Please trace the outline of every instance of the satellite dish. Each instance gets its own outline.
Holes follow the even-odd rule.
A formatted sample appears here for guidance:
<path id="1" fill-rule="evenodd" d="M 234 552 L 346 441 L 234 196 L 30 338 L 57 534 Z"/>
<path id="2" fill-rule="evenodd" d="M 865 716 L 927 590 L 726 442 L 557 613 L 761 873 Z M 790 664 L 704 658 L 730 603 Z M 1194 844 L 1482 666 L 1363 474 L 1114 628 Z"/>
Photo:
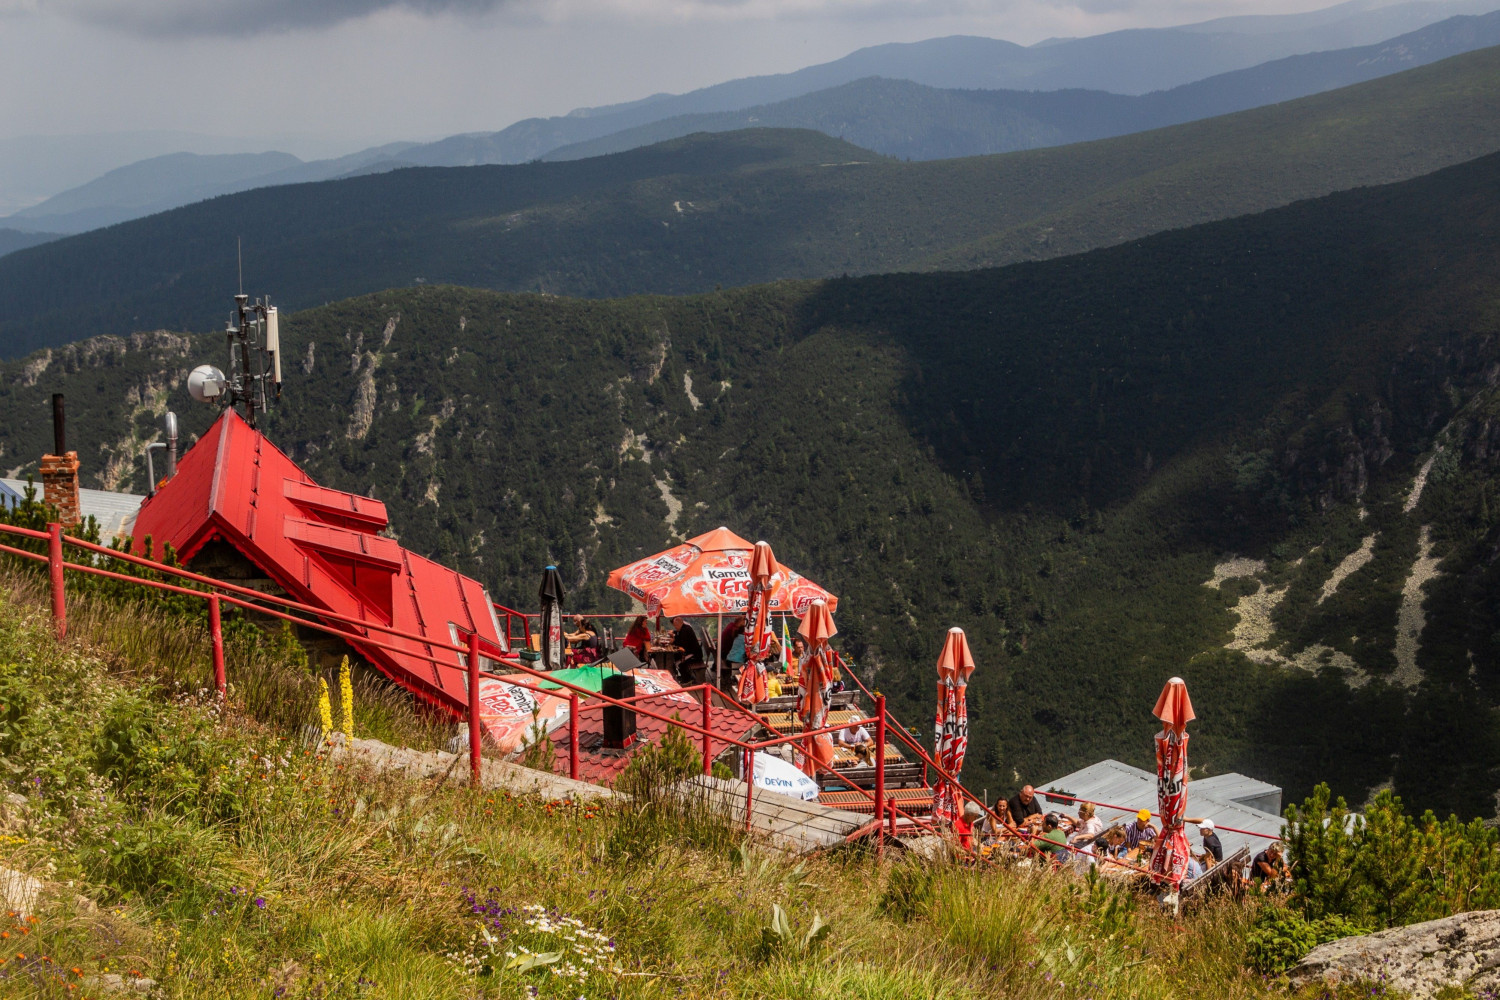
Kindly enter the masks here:
<path id="1" fill-rule="evenodd" d="M 211 365 L 205 364 L 197 367 L 190 372 L 187 381 L 187 388 L 190 395 L 196 402 L 209 403 L 217 402 L 227 388 L 227 379 L 223 372 Z"/>

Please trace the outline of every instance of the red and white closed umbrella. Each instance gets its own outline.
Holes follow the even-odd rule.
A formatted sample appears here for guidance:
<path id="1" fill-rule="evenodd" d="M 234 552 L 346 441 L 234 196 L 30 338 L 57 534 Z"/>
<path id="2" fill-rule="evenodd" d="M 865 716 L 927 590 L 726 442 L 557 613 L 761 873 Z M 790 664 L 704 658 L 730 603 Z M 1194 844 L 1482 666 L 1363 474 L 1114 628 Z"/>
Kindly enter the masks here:
<path id="1" fill-rule="evenodd" d="M 1163 827 L 1152 857 L 1150 869 L 1153 880 L 1158 884 L 1169 884 L 1173 892 L 1179 889 L 1187 868 L 1190 850 L 1184 826 L 1187 804 L 1187 753 L 1188 737 L 1184 726 L 1196 717 L 1185 684 L 1181 678 L 1173 677 L 1166 684 L 1152 713 L 1164 724 L 1155 738 L 1158 786 L 1158 810 Z"/>
<path id="2" fill-rule="evenodd" d="M 813 602 L 799 625 L 799 633 L 807 640 L 808 650 L 801 669 L 802 679 L 798 705 L 805 733 L 824 728 L 827 722 L 833 675 L 833 654 L 827 643 L 837 631 L 827 604 L 821 600 Z M 831 769 L 834 757 L 832 735 L 825 733 L 814 737 L 807 737 L 803 739 L 804 772 L 816 778 L 819 765 Z"/>
<path id="3" fill-rule="evenodd" d="M 966 689 L 969 678 L 975 668 L 975 663 L 962 628 L 955 627 L 950 629 L 937 662 L 938 688 L 934 749 L 937 763 L 956 780 L 960 778 L 967 748 L 967 718 Z M 953 823 L 963 814 L 959 790 L 954 784 L 940 777 L 934 791 L 934 819 Z"/>
<path id="4" fill-rule="evenodd" d="M 749 570 L 750 577 L 745 640 L 747 661 L 739 679 L 737 695 L 740 701 L 754 705 L 767 699 L 766 659 L 770 654 L 774 633 L 771 626 L 770 596 L 777 565 L 770 544 L 764 541 L 757 541 L 752 553 Z"/>

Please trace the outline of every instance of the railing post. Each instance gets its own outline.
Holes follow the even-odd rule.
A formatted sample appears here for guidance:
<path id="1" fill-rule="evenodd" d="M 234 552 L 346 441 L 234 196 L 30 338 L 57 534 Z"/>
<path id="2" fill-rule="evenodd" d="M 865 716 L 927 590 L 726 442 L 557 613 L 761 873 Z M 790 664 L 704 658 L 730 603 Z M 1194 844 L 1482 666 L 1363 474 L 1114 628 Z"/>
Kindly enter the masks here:
<path id="1" fill-rule="evenodd" d="M 212 657 L 215 688 L 221 700 L 227 698 L 227 681 L 225 668 L 224 651 L 220 598 L 218 594 L 212 594 L 209 599 L 209 624 L 212 647 Z"/>
<path id="2" fill-rule="evenodd" d="M 468 685 L 468 716 L 471 789 L 476 791 L 480 790 L 481 767 L 481 737 L 479 707 L 479 638 L 477 630 L 470 633 L 468 639 L 467 663 Z"/>
<path id="3" fill-rule="evenodd" d="M 63 527 L 60 523 L 54 522 L 48 525 L 49 536 L 48 549 L 53 623 L 56 636 L 59 640 L 65 638 L 67 629 L 66 616 L 63 550 L 62 539 Z"/>
<path id="4" fill-rule="evenodd" d="M 888 802 L 888 811 L 889 817 L 890 834 L 893 838 L 896 834 L 897 822 L 897 807 L 895 797 L 891 796 Z"/>
<path id="5" fill-rule="evenodd" d="M 579 698 L 576 692 L 569 692 L 569 777 L 574 780 L 578 780 L 579 762 L 579 742 L 580 726 L 579 717 L 580 705 Z"/>
<path id="6" fill-rule="evenodd" d="M 746 807 L 745 826 L 747 833 L 752 829 L 751 822 L 753 804 L 753 749 L 746 748 L 744 752 L 744 777 L 747 788 L 746 797 Z"/>
<path id="7" fill-rule="evenodd" d="M 712 759 L 711 740 L 709 735 L 711 719 L 711 692 L 706 684 L 700 691 L 702 698 L 702 727 L 704 731 L 702 735 L 702 768 L 703 774 L 708 775 L 712 773 Z"/>
<path id="8" fill-rule="evenodd" d="M 877 694 L 875 698 L 876 708 L 875 761 L 875 774 L 874 803 L 877 813 L 883 812 L 881 806 L 885 801 L 886 782 L 885 763 L 886 731 L 886 705 L 884 695 Z M 883 815 L 876 816 L 883 821 Z M 883 839 L 877 843 L 883 843 Z"/>

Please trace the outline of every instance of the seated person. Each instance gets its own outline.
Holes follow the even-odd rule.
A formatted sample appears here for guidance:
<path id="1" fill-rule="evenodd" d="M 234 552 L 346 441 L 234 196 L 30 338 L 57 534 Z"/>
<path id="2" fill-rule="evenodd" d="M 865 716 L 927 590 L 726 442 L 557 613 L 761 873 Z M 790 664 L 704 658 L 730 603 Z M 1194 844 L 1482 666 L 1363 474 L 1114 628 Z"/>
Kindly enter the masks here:
<path id="1" fill-rule="evenodd" d="M 1044 852 L 1053 855 L 1055 859 L 1065 858 L 1067 854 L 1066 834 L 1061 828 L 1061 818 L 1056 812 L 1046 814 L 1042 823 L 1042 832 L 1040 836 L 1034 839 L 1033 843 Z"/>
<path id="2" fill-rule="evenodd" d="M 702 645 L 695 630 L 684 616 L 677 616 L 672 619 L 675 630 L 672 640 L 673 645 L 682 650 L 677 666 L 678 681 L 685 684 L 701 682 L 701 677 L 695 676 L 694 669 L 701 670 L 705 667 Z"/>
<path id="3" fill-rule="evenodd" d="M 593 622 L 580 615 L 574 618 L 575 631 L 564 634 L 570 645 L 570 660 L 576 664 L 586 664 L 595 662 L 601 658 L 601 643 L 596 627 Z"/>
<path id="4" fill-rule="evenodd" d="M 719 637 L 719 649 L 727 651 L 733 647 L 736 636 L 744 634 L 747 620 L 745 615 L 737 615 L 724 628 Z"/>
<path id="5" fill-rule="evenodd" d="M 1093 804 L 1085 802 L 1079 805 L 1077 813 L 1078 818 L 1068 838 L 1069 845 L 1076 850 L 1084 850 L 1091 851 L 1095 840 L 1104 830 L 1103 822 L 1096 816 Z"/>
<path id="6" fill-rule="evenodd" d="M 989 812 L 985 812 L 982 817 L 975 825 L 975 835 L 981 845 L 990 843 L 1011 836 L 1010 832 L 1006 825 L 1008 821 L 1007 808 L 1005 800 L 999 799 L 992 811 L 993 815 Z"/>
<path id="7" fill-rule="evenodd" d="M 789 652 L 786 675 L 788 684 L 794 687 L 800 685 L 801 673 L 801 667 L 807 656 L 808 650 L 805 640 L 801 636 L 797 636 L 792 639 L 792 647 Z"/>
<path id="8" fill-rule="evenodd" d="M 862 726 L 849 726 L 839 731 L 837 740 L 838 744 L 856 754 L 866 766 L 874 766 L 874 741 L 866 728 Z"/>
<path id="9" fill-rule="evenodd" d="M 648 661 L 648 650 L 651 639 L 651 635 L 646 616 L 641 615 L 634 620 L 623 642 L 623 647 L 629 650 L 639 659 L 643 661 Z"/>
<path id="10" fill-rule="evenodd" d="M 1182 884 L 1186 886 L 1200 878 L 1205 874 L 1206 870 L 1200 861 L 1190 853 Z"/>
<path id="11" fill-rule="evenodd" d="M 1204 862 L 1209 865 L 1217 864 L 1223 861 L 1223 849 L 1221 841 L 1217 836 L 1214 823 L 1211 819 L 1203 819 L 1198 821 L 1198 826 L 1202 842 Z"/>
<path id="12" fill-rule="evenodd" d="M 1281 887 L 1290 876 L 1285 864 L 1280 843 L 1272 842 L 1267 848 L 1255 856 L 1251 864 L 1250 879 L 1258 885 L 1262 892 Z"/>
<path id="13" fill-rule="evenodd" d="M 767 698 L 777 698 L 782 696 L 782 688 L 779 676 L 775 674 L 768 674 L 767 679 Z"/>
<path id="14" fill-rule="evenodd" d="M 1107 829 L 1095 839 L 1095 848 L 1096 854 L 1099 858 L 1110 857 L 1117 857 L 1124 853 L 1125 847 L 1125 827 L 1120 824 L 1115 824 Z"/>
<path id="15" fill-rule="evenodd" d="M 1151 824 L 1151 812 L 1147 809 L 1141 809 L 1138 813 L 1135 821 L 1126 827 L 1124 844 L 1126 851 L 1134 850 L 1146 844 L 1155 842 L 1157 831 Z"/>
<path id="16" fill-rule="evenodd" d="M 1014 798 L 1008 801 L 1009 814 L 1013 822 L 1020 824 L 1026 821 L 1028 817 L 1043 815 L 1039 803 L 1036 799 L 1033 787 L 1025 784 Z"/>

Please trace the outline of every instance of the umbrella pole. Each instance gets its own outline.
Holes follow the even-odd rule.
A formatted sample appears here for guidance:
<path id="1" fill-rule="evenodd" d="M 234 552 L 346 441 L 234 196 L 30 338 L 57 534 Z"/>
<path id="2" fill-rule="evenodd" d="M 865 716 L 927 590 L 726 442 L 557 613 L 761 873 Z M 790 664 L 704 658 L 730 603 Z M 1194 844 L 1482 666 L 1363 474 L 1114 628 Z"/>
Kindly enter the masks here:
<path id="1" fill-rule="evenodd" d="M 717 615 L 717 629 L 715 637 L 716 659 L 716 686 L 723 691 L 722 674 L 723 659 L 722 642 L 722 609 Z"/>

